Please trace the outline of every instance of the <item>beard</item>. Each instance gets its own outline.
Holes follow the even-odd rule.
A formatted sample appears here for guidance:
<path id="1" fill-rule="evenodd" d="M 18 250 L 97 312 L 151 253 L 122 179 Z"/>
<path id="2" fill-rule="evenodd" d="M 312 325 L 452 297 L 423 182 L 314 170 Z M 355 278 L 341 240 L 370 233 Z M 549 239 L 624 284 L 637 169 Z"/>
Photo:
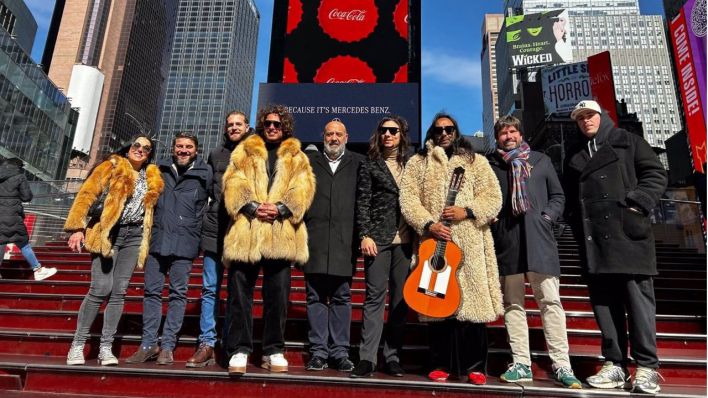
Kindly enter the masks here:
<path id="1" fill-rule="evenodd" d="M 345 145 L 341 143 L 335 146 L 336 145 L 331 145 L 327 143 L 324 143 L 324 151 L 327 156 L 331 159 L 336 159 L 340 157 L 338 156 L 341 156 L 345 149 Z"/>
<path id="2" fill-rule="evenodd" d="M 185 159 L 181 159 L 176 156 L 174 156 L 174 160 L 175 164 L 179 167 L 184 167 L 188 166 L 195 160 L 196 156 L 196 154 Z"/>

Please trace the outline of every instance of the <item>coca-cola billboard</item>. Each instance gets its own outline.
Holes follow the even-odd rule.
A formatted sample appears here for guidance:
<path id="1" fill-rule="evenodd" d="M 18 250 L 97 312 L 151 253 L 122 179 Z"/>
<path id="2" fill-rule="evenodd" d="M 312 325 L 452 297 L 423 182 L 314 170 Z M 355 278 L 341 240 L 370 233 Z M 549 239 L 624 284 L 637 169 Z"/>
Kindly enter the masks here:
<path id="1" fill-rule="evenodd" d="M 420 47 L 419 20 L 420 0 L 275 0 L 268 81 L 274 83 L 402 83 L 420 82 Z"/>

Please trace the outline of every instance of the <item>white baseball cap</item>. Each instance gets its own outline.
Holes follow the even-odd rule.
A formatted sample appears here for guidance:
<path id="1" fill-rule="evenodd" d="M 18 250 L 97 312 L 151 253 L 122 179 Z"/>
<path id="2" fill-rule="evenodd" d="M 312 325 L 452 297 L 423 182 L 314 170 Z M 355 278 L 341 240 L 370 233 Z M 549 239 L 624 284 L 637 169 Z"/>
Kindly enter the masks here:
<path id="1" fill-rule="evenodd" d="M 576 120 L 576 117 L 581 113 L 585 111 L 590 110 L 601 114 L 602 112 L 600 105 L 596 101 L 592 100 L 583 100 L 576 105 L 570 116 L 572 120 Z"/>

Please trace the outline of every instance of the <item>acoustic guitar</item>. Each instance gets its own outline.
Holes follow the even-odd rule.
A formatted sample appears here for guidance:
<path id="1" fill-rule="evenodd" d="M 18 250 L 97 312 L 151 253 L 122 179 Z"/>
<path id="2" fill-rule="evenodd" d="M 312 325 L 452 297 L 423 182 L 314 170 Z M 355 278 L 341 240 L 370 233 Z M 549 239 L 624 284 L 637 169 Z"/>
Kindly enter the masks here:
<path id="1" fill-rule="evenodd" d="M 456 274 L 462 257 L 462 251 L 454 242 L 429 238 L 421 243 L 418 252 L 418 264 L 406 280 L 403 291 L 404 299 L 410 308 L 423 315 L 434 318 L 445 318 L 454 314 L 460 305 L 461 297 L 460 289 Z M 446 200 L 445 207 L 454 205 L 457 194 L 461 186 L 465 170 L 463 167 L 456 167 L 453 172 Z M 443 224 L 448 227 L 452 223 L 448 220 L 443 220 Z"/>

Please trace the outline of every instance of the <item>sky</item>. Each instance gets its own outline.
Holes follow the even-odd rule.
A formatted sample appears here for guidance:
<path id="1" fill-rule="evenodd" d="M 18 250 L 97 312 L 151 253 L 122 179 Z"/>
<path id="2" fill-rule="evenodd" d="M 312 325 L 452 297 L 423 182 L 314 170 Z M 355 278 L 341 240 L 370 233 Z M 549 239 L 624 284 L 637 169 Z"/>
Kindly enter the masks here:
<path id="1" fill-rule="evenodd" d="M 457 118 L 462 132 L 470 135 L 482 128 L 482 91 L 480 60 L 482 40 L 481 33 L 482 22 L 486 13 L 502 13 L 504 0 L 471 1 L 467 0 L 421 0 L 422 25 L 421 30 L 421 67 L 422 73 L 421 124 L 424 130 L 431 122 L 434 114 L 443 110 Z M 257 103 L 259 83 L 267 81 L 267 73 L 273 5 L 273 0 L 254 0 L 260 13 L 259 40 L 257 50 L 256 70 L 252 102 L 254 109 Z M 35 60 L 40 60 L 44 46 L 54 4 L 54 0 L 25 0 L 38 23 L 38 29 L 32 55 Z M 647 15 L 664 15 L 661 0 L 639 0 L 641 13 Z"/>

